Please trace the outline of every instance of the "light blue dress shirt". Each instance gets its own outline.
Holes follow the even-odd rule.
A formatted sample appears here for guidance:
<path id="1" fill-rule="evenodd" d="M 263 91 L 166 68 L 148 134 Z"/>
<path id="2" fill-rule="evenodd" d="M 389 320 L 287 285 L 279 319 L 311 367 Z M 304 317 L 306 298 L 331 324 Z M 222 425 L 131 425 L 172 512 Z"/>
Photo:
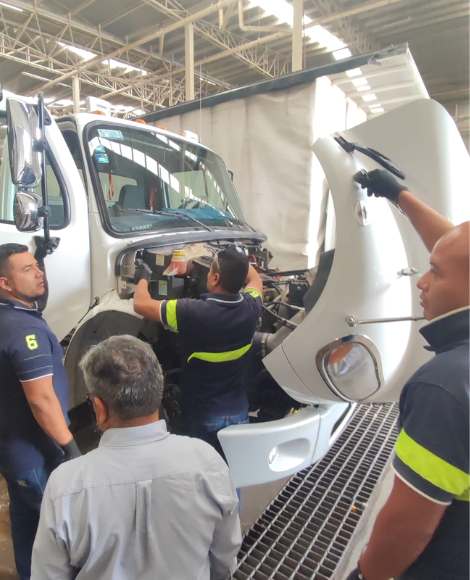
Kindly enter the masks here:
<path id="1" fill-rule="evenodd" d="M 73 578 L 84 580 L 221 580 L 229 577 L 236 567 L 236 556 L 241 544 L 241 533 L 238 512 L 238 499 L 226 464 L 213 448 L 197 439 L 168 434 L 164 420 L 140 427 L 112 429 L 105 432 L 97 449 L 84 456 L 62 465 L 53 472 L 45 490 L 39 526 L 33 551 L 32 580 L 63 580 Z"/>

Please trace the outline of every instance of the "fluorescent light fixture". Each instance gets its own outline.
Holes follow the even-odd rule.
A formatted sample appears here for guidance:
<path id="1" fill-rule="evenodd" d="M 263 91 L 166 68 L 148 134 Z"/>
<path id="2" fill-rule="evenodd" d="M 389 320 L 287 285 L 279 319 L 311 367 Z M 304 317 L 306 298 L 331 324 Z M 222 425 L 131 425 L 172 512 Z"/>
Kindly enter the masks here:
<path id="1" fill-rule="evenodd" d="M 362 75 L 362 70 L 359 68 L 354 68 L 356 69 L 351 69 L 345 72 L 348 77 L 353 77 Z"/>
<path id="2" fill-rule="evenodd" d="M 343 48 L 341 49 L 333 52 L 333 55 L 336 60 L 342 60 L 340 59 L 348 58 L 352 56 L 352 54 L 349 48 Z"/>
<path id="3" fill-rule="evenodd" d="M 362 85 L 367 85 L 368 83 L 367 79 L 364 77 L 360 78 L 354 78 L 350 81 L 357 87 L 358 87 Z"/>
<path id="4" fill-rule="evenodd" d="M 365 86 L 361 86 L 357 87 L 358 92 L 359 91 L 362 91 L 371 90 L 371 87 L 368 85 L 363 85 Z"/>
<path id="5" fill-rule="evenodd" d="M 279 24 L 287 24 L 292 27 L 293 25 L 293 6 L 285 0 L 251 0 L 249 5 L 259 7 L 267 14 L 277 18 Z M 326 48 L 331 51 L 336 51 L 346 48 L 346 44 L 332 34 L 326 29 L 320 25 L 316 25 L 304 30 L 304 35 L 312 41 L 318 43 L 321 47 Z M 307 16 L 303 16 L 303 25 L 311 23 L 312 19 Z M 344 56 L 339 56 L 336 58 L 345 58 L 350 55 Z"/>
<path id="6" fill-rule="evenodd" d="M 19 7 L 13 6 L 4 2 L 1 2 L 0 0 L 0 5 L 6 8 L 8 8 L 16 11 L 23 12 L 23 9 Z"/>
<path id="7" fill-rule="evenodd" d="M 372 110 L 376 108 L 380 108 L 383 106 L 379 103 L 371 105 L 370 104 L 369 109 L 371 109 Z"/>
<path id="8" fill-rule="evenodd" d="M 374 114 L 379 113 L 383 113 L 384 111 L 385 110 L 381 107 L 377 107 L 379 108 L 373 109 L 372 108 L 371 113 Z"/>
<path id="9" fill-rule="evenodd" d="M 367 102 L 375 100 L 377 100 L 377 98 L 375 94 L 371 93 L 362 96 L 362 99 Z"/>

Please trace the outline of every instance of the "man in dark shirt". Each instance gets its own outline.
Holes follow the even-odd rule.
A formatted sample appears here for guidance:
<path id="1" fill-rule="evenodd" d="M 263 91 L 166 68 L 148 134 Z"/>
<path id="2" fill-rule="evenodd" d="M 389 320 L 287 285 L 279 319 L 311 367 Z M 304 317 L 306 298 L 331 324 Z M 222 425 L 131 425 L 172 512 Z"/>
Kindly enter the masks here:
<path id="1" fill-rule="evenodd" d="M 413 195 L 386 170 L 375 170 L 359 181 L 369 194 L 387 198 L 406 214 L 431 253 L 429 271 L 418 281 L 425 318 L 431 322 L 420 331 L 436 356 L 423 366 L 409 379 L 402 392 L 400 403 L 400 429 L 393 466 L 396 476 L 391 494 L 378 516 L 369 542 L 359 561 L 358 568 L 351 573 L 348 580 L 388 580 L 393 577 L 402 580 L 469 580 L 469 489 L 470 485 L 469 450 L 469 221 L 456 227 Z"/>
<path id="2" fill-rule="evenodd" d="M 148 289 L 148 282 L 151 272 L 144 264 L 139 267 L 137 273 L 137 288 L 134 298 L 134 308 L 136 312 L 147 318 L 162 322 L 167 328 L 179 332 L 182 351 L 182 365 L 180 379 L 182 394 L 181 404 L 183 433 L 203 439 L 214 447 L 222 454 L 222 450 L 217 438 L 217 431 L 232 424 L 248 423 L 247 374 L 247 357 L 261 312 L 263 284 L 261 279 L 242 252 L 230 249 L 217 253 L 212 263 L 207 282 L 208 294 L 202 295 L 200 300 L 186 299 L 159 301 L 151 299 Z M 246 286 L 244 292 L 239 292 L 245 282 Z"/>
<path id="3" fill-rule="evenodd" d="M 68 427 L 67 409 L 69 396 L 67 375 L 62 364 L 63 351 L 58 341 L 38 310 L 36 301 L 45 294 L 45 277 L 35 258 L 25 246 L 17 244 L 5 244 L 0 247 L 0 348 L 0 471 L 7 483 L 10 499 L 10 513 L 16 566 L 22 580 L 30 578 L 31 554 L 39 519 L 41 501 L 47 480 L 53 469 L 63 461 L 81 455 Z"/>

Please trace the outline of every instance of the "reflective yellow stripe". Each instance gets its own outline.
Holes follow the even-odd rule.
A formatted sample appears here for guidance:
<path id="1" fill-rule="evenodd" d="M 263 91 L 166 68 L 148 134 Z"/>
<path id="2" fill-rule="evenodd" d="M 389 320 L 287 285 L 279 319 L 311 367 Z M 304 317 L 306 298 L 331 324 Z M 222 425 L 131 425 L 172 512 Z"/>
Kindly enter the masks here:
<path id="1" fill-rule="evenodd" d="M 464 493 L 459 496 L 458 496 L 454 499 L 461 501 L 465 501 L 469 502 L 470 500 L 470 489 L 467 489 Z"/>
<path id="2" fill-rule="evenodd" d="M 177 317 L 176 310 L 177 304 L 177 300 L 171 300 L 166 302 L 166 319 L 167 325 L 174 329 L 174 330 L 178 330 Z"/>
<path id="3" fill-rule="evenodd" d="M 396 452 L 399 459 L 415 472 L 428 481 L 437 487 L 451 494 L 458 496 L 463 495 L 470 486 L 470 475 L 461 470 L 435 455 L 416 442 L 402 429 L 398 438 L 396 446 Z"/>
<path id="4" fill-rule="evenodd" d="M 257 298 L 258 297 L 262 299 L 262 295 L 260 291 L 255 288 L 250 288 L 252 287 L 245 289 L 244 293 L 245 293 L 249 294 L 255 298 Z"/>
<path id="5" fill-rule="evenodd" d="M 240 358 L 251 348 L 252 344 L 251 343 L 237 350 L 218 353 L 200 352 L 194 352 L 188 359 L 188 363 L 192 358 L 196 358 L 204 361 L 217 363 L 222 362 L 232 361 Z"/>

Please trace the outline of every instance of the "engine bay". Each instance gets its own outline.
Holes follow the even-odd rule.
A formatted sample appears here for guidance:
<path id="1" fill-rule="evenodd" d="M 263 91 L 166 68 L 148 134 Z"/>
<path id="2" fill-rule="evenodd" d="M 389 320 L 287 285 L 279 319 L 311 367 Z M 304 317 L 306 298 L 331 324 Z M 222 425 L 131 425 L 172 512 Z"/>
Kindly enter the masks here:
<path id="1" fill-rule="evenodd" d="M 133 283 L 136 259 L 144 261 L 152 271 L 149 283 L 149 293 L 154 300 L 167 300 L 185 298 L 197 299 L 207 291 L 207 277 L 215 254 L 225 248 L 234 247 L 244 253 L 263 279 L 263 309 L 250 353 L 248 394 L 250 403 L 251 421 L 265 421 L 279 419 L 300 408 L 301 404 L 290 397 L 273 379 L 262 363 L 262 359 L 282 342 L 300 323 L 306 315 L 305 303 L 310 303 L 309 297 L 314 289 L 312 273 L 307 270 L 283 272 L 269 267 L 273 255 L 257 241 L 246 241 L 239 243 L 228 241 L 213 241 L 136 249 L 125 254 L 120 260 L 118 282 L 119 294 L 122 299 L 132 299 L 135 287 Z M 165 379 L 165 391 L 163 403 L 170 425 L 176 419 L 178 412 L 178 380 L 180 361 L 180 348 L 178 334 L 165 329 L 161 324 L 145 319 L 140 335 L 141 339 L 151 344 L 161 364 Z"/>

